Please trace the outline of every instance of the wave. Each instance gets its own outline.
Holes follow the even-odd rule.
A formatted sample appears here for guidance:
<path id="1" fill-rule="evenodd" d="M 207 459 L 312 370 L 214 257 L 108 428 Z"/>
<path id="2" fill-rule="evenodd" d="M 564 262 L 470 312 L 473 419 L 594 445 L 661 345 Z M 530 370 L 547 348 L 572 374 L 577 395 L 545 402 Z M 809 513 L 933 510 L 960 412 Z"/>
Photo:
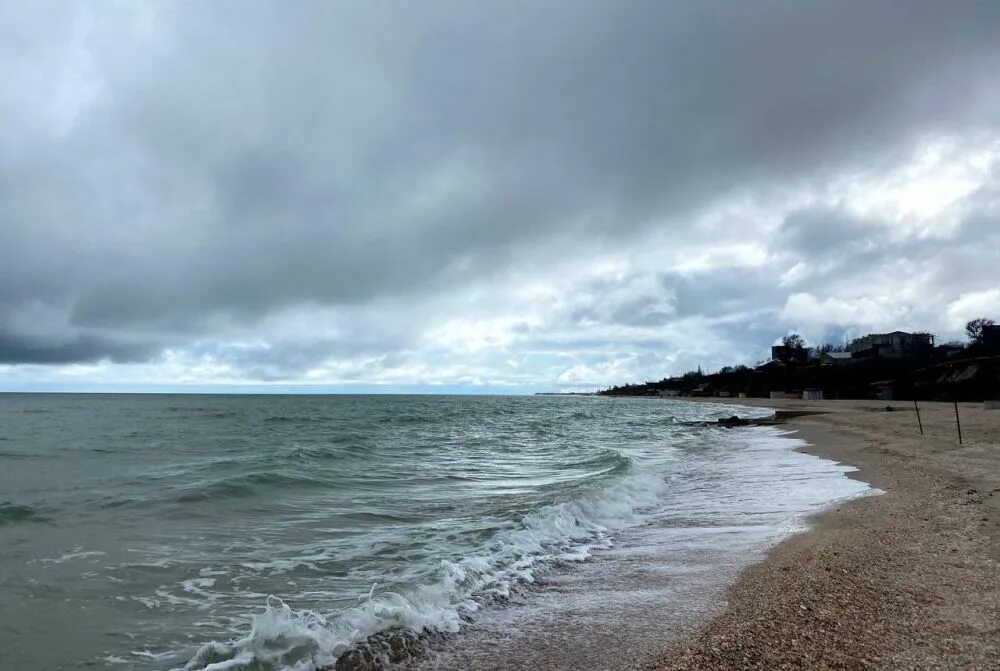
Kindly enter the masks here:
<path id="1" fill-rule="evenodd" d="M 47 455 L 37 454 L 13 450 L 0 450 L 0 458 L 5 459 L 45 459 L 50 457 Z M 0 440 L 4 440 L 1 437 Z"/>
<path id="2" fill-rule="evenodd" d="M 331 418 L 326 416 L 299 416 L 276 415 L 267 417 L 262 420 L 264 423 L 275 424 L 296 424 L 325 423 L 331 421 Z"/>
<path id="3" fill-rule="evenodd" d="M 180 494 L 175 497 L 176 501 L 185 503 L 206 501 L 225 498 L 237 498 L 255 495 L 259 487 L 284 487 L 291 488 L 304 486 L 323 486 L 329 484 L 326 481 L 311 477 L 272 472 L 260 472 L 229 477 L 209 482 L 196 483 L 183 489 Z"/>
<path id="4" fill-rule="evenodd" d="M 10 525 L 18 523 L 48 523 L 53 522 L 51 518 L 40 511 L 39 509 L 28 506 L 15 504 L 10 502 L 0 502 L 0 526 Z"/>
<path id="5" fill-rule="evenodd" d="M 208 502 L 225 499 L 236 499 L 262 495 L 264 490 L 284 488 L 290 490 L 305 487 L 327 487 L 335 483 L 336 473 L 325 479 L 303 475 L 296 475 L 270 470 L 212 479 L 208 478 L 192 481 L 191 472 L 184 476 L 188 478 L 187 483 L 161 489 L 157 495 L 128 497 L 114 496 L 87 500 L 105 509 L 137 505 L 155 506 L 165 502 L 185 504 Z M 205 466 L 205 470 L 240 463 L 235 460 L 220 460 Z M 266 467 L 270 457 L 264 457 L 255 461 L 255 466 Z M 151 474 L 146 477 L 154 479 L 173 478 L 175 474 L 161 475 Z"/>
<path id="6" fill-rule="evenodd" d="M 601 452 L 589 459 L 565 462 L 556 467 L 561 470 L 580 470 L 591 471 L 596 475 L 609 473 L 622 474 L 626 472 L 631 468 L 632 460 L 614 450 L 609 449 Z"/>
<path id="7" fill-rule="evenodd" d="M 433 578 L 424 584 L 399 591 L 374 585 L 358 605 L 328 614 L 294 609 L 276 597 L 268 597 L 263 613 L 253 616 L 251 630 L 246 636 L 229 643 L 212 642 L 202 647 L 183 669 L 190 671 L 242 671 L 292 668 L 298 671 L 314 671 L 332 666 L 344 655 L 350 655 L 350 668 L 382 668 L 397 653 L 408 654 L 415 638 L 455 633 L 485 605 L 509 599 L 514 591 L 537 580 L 540 572 L 564 562 L 585 561 L 594 549 L 611 546 L 613 532 L 643 522 L 646 512 L 661 498 L 668 484 L 659 475 L 632 472 L 612 484 L 587 493 L 575 499 L 551 504 L 522 517 L 518 526 L 495 533 L 479 553 L 440 562 Z"/>
<path id="8" fill-rule="evenodd" d="M 441 422 L 441 414 L 424 414 L 401 413 L 391 416 L 378 418 L 377 423 L 406 424 L 436 424 Z"/>
<path id="9" fill-rule="evenodd" d="M 209 416 L 237 416 L 241 413 L 235 410 L 230 410 L 207 408 L 201 408 L 183 405 L 180 406 L 172 405 L 163 408 L 164 411 L 174 413 L 199 414 Z"/>

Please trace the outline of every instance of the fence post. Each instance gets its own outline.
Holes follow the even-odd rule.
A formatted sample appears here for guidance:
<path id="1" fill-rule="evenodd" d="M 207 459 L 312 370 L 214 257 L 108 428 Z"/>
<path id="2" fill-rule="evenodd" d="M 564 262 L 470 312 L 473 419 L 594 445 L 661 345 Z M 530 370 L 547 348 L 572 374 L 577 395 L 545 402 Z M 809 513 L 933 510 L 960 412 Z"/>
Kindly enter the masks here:
<path id="1" fill-rule="evenodd" d="M 924 435 L 920 413 L 916 398 L 913 402 L 918 421 L 918 425 L 920 433 L 920 435 Z"/>
<path id="2" fill-rule="evenodd" d="M 956 423 L 958 432 L 958 439 L 960 446 L 962 443 L 962 438 L 958 407 L 957 404 L 957 399 L 954 402 L 954 407 L 956 419 Z"/>

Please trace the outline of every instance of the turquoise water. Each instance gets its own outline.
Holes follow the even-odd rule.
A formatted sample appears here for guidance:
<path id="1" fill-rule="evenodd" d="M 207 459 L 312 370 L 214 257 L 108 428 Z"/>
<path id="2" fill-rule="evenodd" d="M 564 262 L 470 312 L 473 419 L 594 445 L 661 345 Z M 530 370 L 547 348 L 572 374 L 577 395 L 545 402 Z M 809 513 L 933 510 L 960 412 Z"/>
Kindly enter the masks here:
<path id="1" fill-rule="evenodd" d="M 730 431 L 689 426 L 683 423 L 733 414 L 731 408 L 675 401 L 584 397 L 39 395 L 0 394 L 0 668 L 245 669 L 322 669 L 377 634 L 457 632 L 489 622 L 501 605 L 545 573 L 568 572 L 633 529 L 662 529 L 666 540 L 678 530 L 721 529 L 720 544 L 731 527 L 767 538 L 825 502 L 861 492 L 865 485 L 845 479 L 843 467 L 791 451 L 794 444 L 770 429 Z"/>

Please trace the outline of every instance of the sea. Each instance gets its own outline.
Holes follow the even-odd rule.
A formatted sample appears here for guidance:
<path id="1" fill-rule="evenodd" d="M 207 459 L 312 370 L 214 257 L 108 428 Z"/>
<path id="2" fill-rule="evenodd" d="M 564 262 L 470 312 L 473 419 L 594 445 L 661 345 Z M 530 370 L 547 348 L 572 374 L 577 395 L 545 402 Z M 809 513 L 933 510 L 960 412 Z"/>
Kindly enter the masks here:
<path id="1" fill-rule="evenodd" d="M 626 668 L 655 653 L 721 607 L 726 586 L 737 572 L 783 538 L 806 527 L 806 517 L 832 503 L 867 493 L 868 485 L 848 477 L 851 468 L 798 451 L 804 442 L 777 426 L 723 428 L 706 425 L 723 416 L 767 416 L 766 409 L 662 399 L 576 396 L 0 394 L 0 669 L 224 670 Z"/>

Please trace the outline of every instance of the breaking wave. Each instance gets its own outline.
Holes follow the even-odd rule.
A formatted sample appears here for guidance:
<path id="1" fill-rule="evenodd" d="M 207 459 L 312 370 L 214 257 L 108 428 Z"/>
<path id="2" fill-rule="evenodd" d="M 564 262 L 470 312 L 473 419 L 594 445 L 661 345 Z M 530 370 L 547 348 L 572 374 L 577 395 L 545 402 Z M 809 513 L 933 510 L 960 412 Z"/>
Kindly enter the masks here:
<path id="1" fill-rule="evenodd" d="M 331 666 L 347 654 L 352 668 L 382 668 L 399 655 L 406 655 L 421 637 L 456 633 L 486 604 L 505 601 L 520 587 L 535 581 L 541 572 L 563 562 L 585 561 L 594 549 L 611 545 L 613 532 L 643 522 L 645 512 L 657 502 L 667 486 L 662 476 L 633 473 L 572 500 L 554 503 L 522 517 L 517 527 L 498 531 L 477 553 L 440 562 L 431 581 L 405 588 L 375 584 L 367 595 L 360 595 L 357 605 L 330 613 L 295 609 L 274 596 L 268 597 L 263 612 L 253 616 L 249 633 L 230 643 L 213 642 L 203 646 L 183 668 L 189 671 L 244 671 L 274 669 L 313 671 Z"/>

